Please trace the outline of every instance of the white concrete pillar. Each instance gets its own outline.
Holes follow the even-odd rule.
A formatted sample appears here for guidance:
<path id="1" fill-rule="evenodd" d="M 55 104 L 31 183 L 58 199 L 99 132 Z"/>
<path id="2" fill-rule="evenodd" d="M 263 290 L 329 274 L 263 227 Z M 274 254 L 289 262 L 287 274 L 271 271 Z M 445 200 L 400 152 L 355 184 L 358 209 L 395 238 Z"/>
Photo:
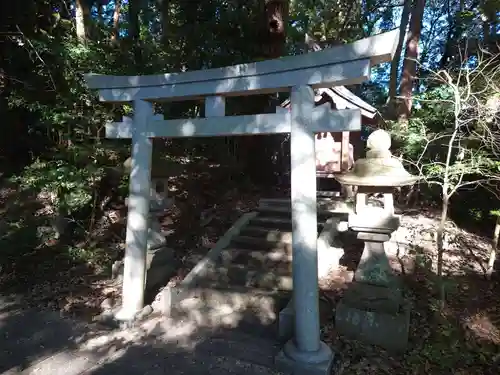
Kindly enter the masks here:
<path id="1" fill-rule="evenodd" d="M 122 296 L 122 308 L 116 315 L 117 320 L 132 320 L 137 312 L 143 308 L 146 276 L 146 263 L 148 232 L 148 219 L 150 204 L 152 141 L 146 135 L 148 120 L 153 114 L 152 103 L 136 100 L 134 104 L 134 113 L 132 135 L 132 141 L 131 164 L 126 241 Z"/>
<path id="2" fill-rule="evenodd" d="M 318 301 L 318 265 L 317 242 L 316 169 L 315 136 L 311 129 L 312 113 L 314 109 L 314 94 L 312 89 L 308 86 L 292 88 L 291 101 L 291 133 L 290 137 L 291 157 L 291 190 L 292 218 L 293 284 L 295 321 L 295 343 L 299 351 L 310 352 L 319 350 L 320 342 L 319 310 Z"/>
<path id="3" fill-rule="evenodd" d="M 383 195 L 384 199 L 384 209 L 387 214 L 392 216 L 395 212 L 394 203 L 394 197 L 392 193 L 392 192 L 388 193 L 384 193 Z"/>
<path id="4" fill-rule="evenodd" d="M 205 117 L 221 117 L 225 116 L 225 97 L 221 96 L 209 96 L 205 98 Z"/>
<path id="5" fill-rule="evenodd" d="M 355 196 L 355 213 L 358 214 L 362 212 L 366 207 L 368 202 L 368 198 L 367 193 L 361 192 L 358 191 Z"/>
<path id="6" fill-rule="evenodd" d="M 291 151 L 291 189 L 292 211 L 293 297 L 294 315 L 294 338 L 288 341 L 275 360 L 278 368 L 294 374 L 317 374 L 326 375 L 331 373 L 333 354 L 328 345 L 320 341 L 319 301 L 318 296 L 318 264 L 317 231 L 316 176 L 315 136 L 311 128 L 314 105 L 314 97 L 312 89 L 308 86 L 301 86 L 292 88 L 291 103 L 291 133 L 290 137 Z"/>

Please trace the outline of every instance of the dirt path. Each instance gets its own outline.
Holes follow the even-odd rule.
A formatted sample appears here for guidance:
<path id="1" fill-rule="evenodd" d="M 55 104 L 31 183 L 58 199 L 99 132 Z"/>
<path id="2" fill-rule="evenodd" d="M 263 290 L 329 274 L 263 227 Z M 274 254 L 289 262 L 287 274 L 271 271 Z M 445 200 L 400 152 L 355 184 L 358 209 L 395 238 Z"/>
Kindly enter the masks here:
<path id="1" fill-rule="evenodd" d="M 231 374 L 240 375 L 279 375 L 272 368 L 276 346 L 275 342 L 247 335 L 234 330 L 220 331 L 206 330 L 193 326 L 192 322 L 174 323 L 159 317 L 152 317 L 133 328 L 122 330 L 110 330 L 73 319 L 63 318 L 57 313 L 23 308 L 11 299 L 3 298 L 0 301 L 0 374 L 5 375 L 17 374 L 32 375 L 113 375 L 117 374 L 132 375 L 188 374 L 219 375 Z"/>

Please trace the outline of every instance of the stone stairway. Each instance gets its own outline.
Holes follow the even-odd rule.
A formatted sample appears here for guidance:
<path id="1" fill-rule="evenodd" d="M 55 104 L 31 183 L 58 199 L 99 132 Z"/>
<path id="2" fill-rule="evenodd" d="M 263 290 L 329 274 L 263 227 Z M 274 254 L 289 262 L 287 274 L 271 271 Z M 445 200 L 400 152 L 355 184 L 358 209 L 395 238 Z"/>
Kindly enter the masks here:
<path id="1" fill-rule="evenodd" d="M 272 338 L 278 338 L 277 320 L 280 313 L 288 304 L 292 293 L 291 236 L 292 226 L 290 200 L 276 199 L 263 199 L 255 211 L 245 215 L 243 222 L 235 224 L 208 255 L 208 259 L 200 264 L 177 286 L 163 289 L 157 305 L 164 314 L 184 319 L 191 319 L 204 326 L 231 326 Z M 327 220 L 332 214 L 321 206 L 321 199 L 318 210 L 318 236 L 323 229 Z"/>
<path id="2" fill-rule="evenodd" d="M 293 311 L 289 303 L 292 295 L 291 206 L 289 199 L 262 199 L 254 211 L 243 215 L 226 233 L 210 251 L 204 259 L 176 286 L 166 287 L 158 296 L 153 309 L 170 317 L 174 321 L 186 323 L 206 331 L 224 332 L 225 339 L 218 342 L 219 354 L 228 360 L 243 363 L 249 371 L 241 374 L 251 373 L 274 374 L 275 370 L 272 360 L 282 346 L 284 340 L 289 339 L 293 329 Z M 344 212 L 345 208 L 340 199 L 318 198 L 318 239 L 329 237 L 334 220 L 335 212 Z M 318 249 L 330 250 L 326 241 L 318 241 Z M 215 347 L 207 343 L 206 350 L 210 351 Z"/>

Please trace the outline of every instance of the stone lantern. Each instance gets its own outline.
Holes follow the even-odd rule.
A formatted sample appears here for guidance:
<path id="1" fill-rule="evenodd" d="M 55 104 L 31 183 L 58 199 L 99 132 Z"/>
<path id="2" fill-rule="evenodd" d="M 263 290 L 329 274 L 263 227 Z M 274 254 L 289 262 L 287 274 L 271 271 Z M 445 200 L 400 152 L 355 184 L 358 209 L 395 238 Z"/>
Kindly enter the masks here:
<path id="1" fill-rule="evenodd" d="M 358 186 L 354 213 L 349 214 L 348 223 L 349 230 L 355 233 L 358 239 L 364 241 L 364 248 L 360 262 L 354 274 L 354 279 L 336 310 L 336 327 L 338 332 L 346 336 L 397 351 L 405 350 L 408 339 L 409 319 L 409 310 L 404 300 L 402 286 L 398 277 L 394 274 L 385 251 L 385 243 L 390 240 L 391 234 L 400 226 L 400 217 L 394 214 L 393 193 L 395 187 L 410 185 L 418 181 L 418 177 L 409 174 L 398 159 L 392 156 L 390 151 L 391 141 L 389 134 L 382 130 L 377 130 L 370 135 L 367 142 L 367 157 L 356 161 L 352 170 L 336 177 L 342 185 Z M 366 196 L 370 193 L 383 193 L 383 207 L 368 206 Z"/>
<path id="2" fill-rule="evenodd" d="M 148 251 L 153 251 L 166 246 L 166 240 L 162 232 L 161 225 L 158 219 L 171 207 L 172 202 L 168 195 L 168 179 L 172 174 L 172 169 L 168 163 L 160 159 L 153 159 L 152 163 L 151 174 L 150 206 L 149 215 L 148 244 Z M 131 165 L 131 159 L 129 158 L 124 163 L 124 168 L 126 173 L 130 173 Z"/>
<path id="3" fill-rule="evenodd" d="M 166 211 L 170 209 L 173 203 L 172 199 L 168 197 L 168 179 L 172 176 L 179 174 L 180 167 L 177 163 L 168 161 L 160 157 L 153 157 L 151 169 L 151 179 L 150 202 L 146 262 L 146 283 L 145 288 L 149 290 L 167 282 L 173 271 L 172 261 L 174 253 L 172 248 L 167 247 L 167 242 L 159 219 L 165 215 Z M 114 273 L 119 277 L 123 272 L 123 262 L 119 262 L 115 267 Z M 131 159 L 129 158 L 124 163 L 124 171 L 130 174 L 131 166 Z"/>

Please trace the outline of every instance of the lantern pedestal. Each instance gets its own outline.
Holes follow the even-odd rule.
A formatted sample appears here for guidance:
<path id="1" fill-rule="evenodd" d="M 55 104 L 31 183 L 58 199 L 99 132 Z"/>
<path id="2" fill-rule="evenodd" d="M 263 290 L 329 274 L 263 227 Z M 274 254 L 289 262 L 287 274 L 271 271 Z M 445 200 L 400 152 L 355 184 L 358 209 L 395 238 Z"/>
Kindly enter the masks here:
<path id="1" fill-rule="evenodd" d="M 353 283 L 348 288 L 342 301 L 337 307 L 335 320 L 338 332 L 346 336 L 377 345 L 393 351 L 403 351 L 407 347 L 410 311 L 404 301 L 401 282 L 393 272 L 384 248 L 384 243 L 390 240 L 391 233 L 399 227 L 399 217 L 389 214 L 390 210 L 377 207 L 363 207 L 358 214 L 352 214 L 349 218 L 349 226 L 351 230 L 357 233 L 357 238 L 364 241 L 364 250 L 359 264 L 355 272 Z"/>

